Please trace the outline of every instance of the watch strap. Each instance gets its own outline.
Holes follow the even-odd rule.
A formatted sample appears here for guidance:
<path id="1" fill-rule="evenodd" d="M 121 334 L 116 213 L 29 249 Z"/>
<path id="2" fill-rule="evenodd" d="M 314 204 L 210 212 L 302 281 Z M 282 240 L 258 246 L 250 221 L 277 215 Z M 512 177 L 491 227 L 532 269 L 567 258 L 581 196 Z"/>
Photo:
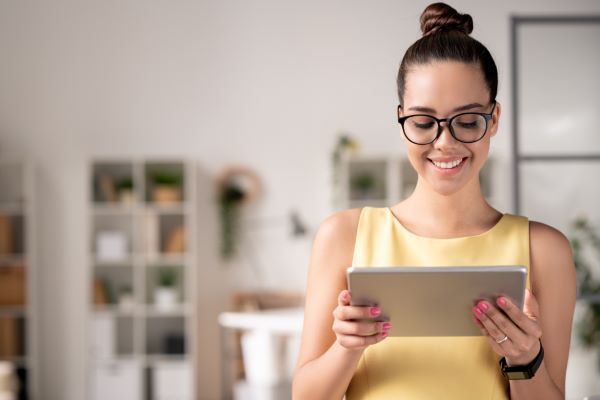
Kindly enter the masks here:
<path id="1" fill-rule="evenodd" d="M 502 373 L 507 379 L 511 380 L 532 379 L 542 363 L 544 357 L 544 353 L 543 346 L 540 340 L 540 349 L 538 353 L 534 359 L 529 363 L 525 365 L 518 365 L 508 366 L 505 357 L 502 357 L 499 362 L 501 369 Z"/>

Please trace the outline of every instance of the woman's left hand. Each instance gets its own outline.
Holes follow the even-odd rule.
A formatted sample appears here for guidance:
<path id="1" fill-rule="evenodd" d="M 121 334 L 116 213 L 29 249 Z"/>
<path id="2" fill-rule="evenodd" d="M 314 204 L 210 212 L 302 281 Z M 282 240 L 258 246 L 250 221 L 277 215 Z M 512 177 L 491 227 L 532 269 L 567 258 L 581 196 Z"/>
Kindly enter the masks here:
<path id="1" fill-rule="evenodd" d="M 525 295 L 523 312 L 506 297 L 497 297 L 495 305 L 485 300 L 479 301 L 472 310 L 474 321 L 481 330 L 496 353 L 505 357 L 508 365 L 526 365 L 534 359 L 540 350 L 541 329 L 537 319 L 539 315 L 539 306 L 533 294 L 527 289 Z"/>

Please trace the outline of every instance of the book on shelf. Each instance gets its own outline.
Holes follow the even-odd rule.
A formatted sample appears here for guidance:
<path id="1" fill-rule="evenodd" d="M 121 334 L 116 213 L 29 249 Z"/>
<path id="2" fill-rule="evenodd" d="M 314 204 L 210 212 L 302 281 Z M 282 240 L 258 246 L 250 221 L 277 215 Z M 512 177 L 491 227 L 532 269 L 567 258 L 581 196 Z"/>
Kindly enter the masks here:
<path id="1" fill-rule="evenodd" d="M 144 249 L 149 259 L 157 259 L 159 252 L 159 243 L 160 239 L 159 228 L 159 216 L 157 212 L 152 210 L 147 210 L 144 216 L 144 226 L 143 224 L 144 232 Z"/>
<path id="2" fill-rule="evenodd" d="M 0 255 L 5 255 L 13 253 L 13 239 L 12 232 L 11 219 L 8 215 L 0 214 Z"/>
<path id="3" fill-rule="evenodd" d="M 118 197 L 114 180 L 110 175 L 104 174 L 98 175 L 99 190 L 101 197 L 100 201 L 112 202 L 116 202 L 118 199 Z"/>
<path id="4" fill-rule="evenodd" d="M 16 317 L 0 317 L 0 358 L 12 358 L 17 357 L 22 354 L 19 351 L 21 347 L 20 340 L 19 325 Z"/>
<path id="5" fill-rule="evenodd" d="M 164 248 L 164 252 L 170 254 L 180 254 L 185 252 L 186 243 L 185 242 L 185 230 L 183 226 L 176 226 L 170 231 L 166 239 Z"/>
<path id="6" fill-rule="evenodd" d="M 4 266 L 0 268 L 0 306 L 24 306 L 26 303 L 26 268 L 21 263 L 20 265 Z"/>

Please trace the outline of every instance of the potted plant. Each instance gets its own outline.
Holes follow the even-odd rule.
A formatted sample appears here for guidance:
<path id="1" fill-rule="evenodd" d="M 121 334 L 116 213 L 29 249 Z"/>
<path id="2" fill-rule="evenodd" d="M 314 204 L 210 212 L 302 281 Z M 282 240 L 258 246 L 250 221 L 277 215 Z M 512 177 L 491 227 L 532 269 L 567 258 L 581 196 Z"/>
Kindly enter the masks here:
<path id="1" fill-rule="evenodd" d="M 118 198 L 121 203 L 130 204 L 135 201 L 134 186 L 133 181 L 131 177 L 125 177 L 117 182 L 116 187 Z"/>
<path id="2" fill-rule="evenodd" d="M 135 302 L 131 285 L 123 285 L 120 289 L 118 301 L 118 306 L 121 311 L 128 312 L 132 311 L 134 307 Z"/>
<path id="3" fill-rule="evenodd" d="M 158 270 L 158 284 L 154 291 L 154 300 L 157 310 L 162 311 L 170 311 L 174 309 L 178 303 L 178 295 L 176 286 L 177 278 L 177 273 L 175 269 L 171 267 L 163 267 Z"/>
<path id="4" fill-rule="evenodd" d="M 600 236 L 586 218 L 578 218 L 573 222 L 572 229 L 572 235 L 569 240 L 573 251 L 573 257 L 577 274 L 577 285 L 578 297 L 585 303 L 583 316 L 577 324 L 578 336 L 584 346 L 590 349 L 600 349 L 600 282 L 593 277 L 591 264 L 586 257 L 593 254 L 600 261 Z M 600 368 L 600 357 L 597 361 Z"/>
<path id="5" fill-rule="evenodd" d="M 371 193 L 375 186 L 376 181 L 372 174 L 367 173 L 363 173 L 353 178 L 352 185 L 353 189 L 357 190 L 359 194 L 361 199 L 367 199 L 370 197 Z"/>
<path id="6" fill-rule="evenodd" d="M 181 173 L 166 171 L 158 171 L 152 174 L 152 201 L 159 203 L 169 203 L 180 202 L 182 199 L 182 177 Z"/>

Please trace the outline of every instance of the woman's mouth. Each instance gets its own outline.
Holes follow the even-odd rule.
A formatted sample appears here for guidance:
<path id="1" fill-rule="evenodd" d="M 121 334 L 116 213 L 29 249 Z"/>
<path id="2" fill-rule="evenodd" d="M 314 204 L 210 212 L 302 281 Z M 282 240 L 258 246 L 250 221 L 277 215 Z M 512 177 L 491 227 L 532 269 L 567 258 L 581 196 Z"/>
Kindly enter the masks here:
<path id="1" fill-rule="evenodd" d="M 447 162 L 441 162 L 435 161 L 428 159 L 434 167 L 434 169 L 440 173 L 447 174 L 452 174 L 456 173 L 462 169 L 464 162 L 468 157 L 464 157 L 462 158 L 458 158 L 454 160 L 451 160 Z"/>

